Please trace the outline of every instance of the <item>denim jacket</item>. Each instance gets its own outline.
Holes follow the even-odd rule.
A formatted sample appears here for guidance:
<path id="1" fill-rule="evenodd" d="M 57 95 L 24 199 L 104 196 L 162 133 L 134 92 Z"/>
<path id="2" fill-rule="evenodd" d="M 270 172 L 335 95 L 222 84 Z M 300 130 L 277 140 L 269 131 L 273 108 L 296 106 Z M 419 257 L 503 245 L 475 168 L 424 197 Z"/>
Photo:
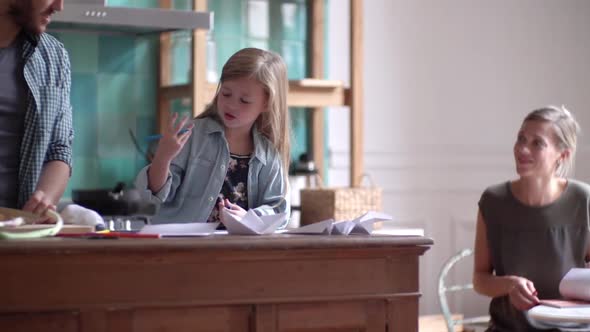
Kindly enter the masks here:
<path id="1" fill-rule="evenodd" d="M 167 180 L 159 192 L 153 193 L 148 187 L 148 179 L 147 175 L 150 165 L 141 170 L 136 179 L 135 186 L 142 192 L 142 198 L 150 200 L 160 205 L 159 213 L 151 219 L 153 223 L 206 222 L 216 202 L 224 181 L 230 159 L 230 153 L 223 126 L 213 118 L 193 119 L 194 126 L 190 139 L 171 163 L 170 170 Z M 252 134 L 254 145 L 254 150 L 249 163 L 247 190 L 249 209 L 254 209 L 258 215 L 266 215 L 285 212 L 290 213 L 290 206 L 286 192 L 287 186 L 284 180 L 284 172 L 278 152 L 267 139 L 254 128 Z"/>

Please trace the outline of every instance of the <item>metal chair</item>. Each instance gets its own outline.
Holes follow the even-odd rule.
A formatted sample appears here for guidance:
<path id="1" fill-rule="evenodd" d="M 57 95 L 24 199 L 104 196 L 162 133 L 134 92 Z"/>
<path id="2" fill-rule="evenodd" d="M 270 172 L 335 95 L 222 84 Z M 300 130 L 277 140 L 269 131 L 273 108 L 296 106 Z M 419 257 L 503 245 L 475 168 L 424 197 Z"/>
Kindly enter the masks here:
<path id="1" fill-rule="evenodd" d="M 460 291 L 471 290 L 473 289 L 473 284 L 469 283 L 460 285 L 445 285 L 445 279 L 448 273 L 456 263 L 465 258 L 473 255 L 473 249 L 464 249 L 454 255 L 446 261 L 439 275 L 438 284 L 438 292 L 441 310 L 445 319 L 446 325 L 448 332 L 454 332 L 456 326 L 487 326 L 490 318 L 489 316 L 481 316 L 469 318 L 458 319 L 454 319 L 448 305 L 447 298 L 447 293 Z"/>

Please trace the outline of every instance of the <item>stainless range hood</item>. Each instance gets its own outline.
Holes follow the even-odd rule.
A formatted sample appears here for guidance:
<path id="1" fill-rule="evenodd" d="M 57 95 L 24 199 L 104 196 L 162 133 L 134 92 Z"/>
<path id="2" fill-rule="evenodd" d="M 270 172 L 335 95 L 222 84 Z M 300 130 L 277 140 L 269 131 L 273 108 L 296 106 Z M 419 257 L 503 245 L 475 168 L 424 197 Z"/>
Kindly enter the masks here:
<path id="1" fill-rule="evenodd" d="M 139 34 L 157 33 L 178 30 L 209 29 L 211 21 L 210 13 L 163 9 L 145 8 L 111 7 L 107 4 L 108 0 L 72 0 L 64 2 L 64 10 L 53 15 L 48 30 L 53 31 L 85 31 L 103 33 Z"/>

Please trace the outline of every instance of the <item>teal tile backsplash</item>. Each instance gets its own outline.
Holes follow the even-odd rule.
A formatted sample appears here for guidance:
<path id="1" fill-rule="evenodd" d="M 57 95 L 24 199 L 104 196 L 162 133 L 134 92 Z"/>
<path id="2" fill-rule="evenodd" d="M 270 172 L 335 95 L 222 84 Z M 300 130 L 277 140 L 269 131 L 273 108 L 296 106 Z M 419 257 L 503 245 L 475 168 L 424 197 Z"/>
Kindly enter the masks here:
<path id="1" fill-rule="evenodd" d="M 87 156 L 91 157 L 97 155 L 98 128 L 97 123 L 98 108 L 97 101 L 97 79 L 96 75 L 87 73 L 72 73 L 72 82 L 78 82 L 71 87 L 71 101 L 72 105 L 80 105 L 75 108 L 77 114 L 73 119 L 73 123 L 76 133 L 76 139 L 73 148 L 74 157 L 81 156 Z M 85 139 L 77 139 L 82 136 Z"/>
<path id="2" fill-rule="evenodd" d="M 71 100 L 74 111 L 74 125 L 76 133 L 74 142 L 73 173 L 64 197 L 71 197 L 71 189 L 80 189 L 114 187 L 118 180 L 131 184 L 139 169 L 147 163 L 144 156 L 135 149 L 128 131 L 133 131 L 139 139 L 142 149 L 147 150 L 149 146 L 141 139 L 156 132 L 156 118 L 159 39 L 157 35 L 148 36 L 104 35 L 60 32 L 52 34 L 62 41 L 69 52 L 72 65 L 72 83 Z M 288 66 L 290 79 L 300 79 L 307 75 L 307 57 L 306 2 L 302 0 L 209 0 L 208 7 L 214 14 L 214 28 L 209 32 L 208 53 L 208 80 L 217 81 L 223 65 L 232 54 L 244 47 L 258 47 L 272 50 L 282 54 Z M 190 78 L 191 32 L 174 32 L 172 59 L 172 84 L 185 84 Z M 291 109 L 294 136 L 291 156 L 296 157 L 307 150 L 307 113 L 301 109 Z M 109 0 L 109 6 L 147 7 L 157 7 L 159 0 Z M 173 109 L 178 112 L 190 112 L 191 103 L 181 100 L 173 101 Z M 193 0 L 173 0 L 175 9 L 189 9 Z"/>
<path id="3" fill-rule="evenodd" d="M 135 52 L 135 47 L 130 47 L 130 45 L 135 46 L 136 37 L 130 36 L 100 35 L 98 38 L 98 71 L 101 73 L 124 73 L 131 74 L 135 72 L 135 65 L 136 61 Z"/>
<path id="4" fill-rule="evenodd" d="M 158 37 L 136 37 L 112 35 L 100 35 L 76 33 L 59 33 L 54 35 L 63 42 L 70 55 L 72 67 L 72 81 L 71 100 L 74 112 L 74 126 L 76 135 L 74 141 L 73 172 L 64 197 L 71 197 L 71 189 L 80 189 L 114 187 L 119 180 L 131 184 L 138 170 L 145 165 L 145 158 L 134 149 L 129 133 L 130 128 L 140 138 L 155 132 L 156 122 Z"/>
<path id="5" fill-rule="evenodd" d="M 57 36 L 66 46 L 68 50 L 73 73 L 85 73 L 94 74 L 98 73 L 98 62 L 99 56 L 98 41 L 99 35 L 80 34 L 70 33 L 68 34 L 64 33 Z"/>

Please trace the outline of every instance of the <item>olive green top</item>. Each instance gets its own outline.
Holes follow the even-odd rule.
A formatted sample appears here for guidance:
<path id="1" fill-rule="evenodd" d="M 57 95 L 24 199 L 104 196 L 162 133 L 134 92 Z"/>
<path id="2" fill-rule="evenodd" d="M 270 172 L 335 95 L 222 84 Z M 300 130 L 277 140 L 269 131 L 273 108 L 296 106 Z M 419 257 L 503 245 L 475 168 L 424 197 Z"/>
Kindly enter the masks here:
<path id="1" fill-rule="evenodd" d="M 528 206 L 517 199 L 511 191 L 510 182 L 495 185 L 486 189 L 479 202 L 479 207 L 487 228 L 487 236 L 493 270 L 497 276 L 514 275 L 526 278 L 533 282 L 540 299 L 559 298 L 559 283 L 563 276 L 572 268 L 585 266 L 586 247 L 588 249 L 589 227 L 590 185 L 569 179 L 565 190 L 556 201 L 544 206 Z M 538 331 L 528 324 L 524 312 L 514 309 L 507 296 L 493 298 L 490 304 L 491 327 L 487 331 Z"/>

